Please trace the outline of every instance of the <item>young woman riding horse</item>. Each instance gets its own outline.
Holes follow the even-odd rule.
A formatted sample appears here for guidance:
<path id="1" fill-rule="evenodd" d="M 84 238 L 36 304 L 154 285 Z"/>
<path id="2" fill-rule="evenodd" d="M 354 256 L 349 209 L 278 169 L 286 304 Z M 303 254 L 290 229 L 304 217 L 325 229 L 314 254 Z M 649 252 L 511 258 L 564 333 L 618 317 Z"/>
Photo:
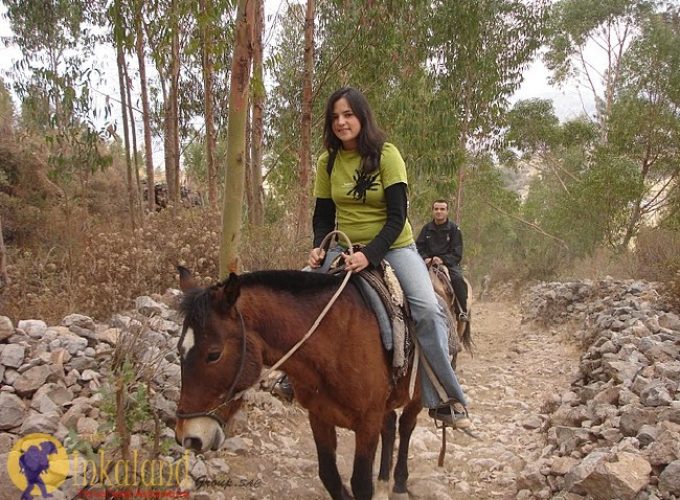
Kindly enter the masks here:
<path id="1" fill-rule="evenodd" d="M 451 406 L 456 400 L 464 405 L 466 400 L 449 361 L 446 323 L 424 264 L 416 250 L 410 225 L 406 219 L 407 185 L 405 165 L 397 148 L 385 142 L 364 96 L 353 88 L 343 88 L 333 94 L 327 103 L 324 140 L 329 153 L 321 156 L 317 170 L 314 230 L 317 245 L 336 223 L 356 243 L 366 244 L 364 250 L 346 258 L 345 268 L 354 273 L 384 258 L 391 264 L 401 283 L 414 319 L 417 342 L 445 397 L 441 397 L 431 381 L 420 373 L 423 401 L 433 417 L 455 427 L 466 427 L 470 424 L 465 411 L 458 413 Z M 256 383 L 263 365 L 273 366 L 299 341 L 340 286 L 340 277 L 297 271 L 268 271 L 235 276 L 208 289 L 195 289 L 186 271 L 181 278 L 181 288 L 187 292 L 182 306 L 186 315 L 180 349 L 182 368 L 182 386 L 177 415 L 176 436 L 181 445 L 197 450 L 216 449 L 224 438 L 222 426 L 240 408 L 242 391 Z M 381 431 L 384 442 L 379 480 L 388 480 L 394 438 L 394 408 L 404 407 L 400 421 L 400 444 L 395 473 L 394 492 L 406 493 L 408 445 L 422 403 L 418 392 L 409 400 L 407 375 L 394 383 L 388 354 L 383 347 L 376 318 L 355 287 L 350 284 L 339 296 L 312 336 L 281 367 L 292 380 L 297 400 L 307 409 L 317 449 L 321 481 L 334 499 L 352 498 L 340 479 L 336 463 L 336 426 L 354 430 L 356 443 L 351 487 L 356 499 L 370 499 L 373 495 L 372 467 Z M 324 255 L 318 246 L 310 254 L 309 265 L 318 266 Z M 336 165 L 329 169 L 331 155 Z"/>

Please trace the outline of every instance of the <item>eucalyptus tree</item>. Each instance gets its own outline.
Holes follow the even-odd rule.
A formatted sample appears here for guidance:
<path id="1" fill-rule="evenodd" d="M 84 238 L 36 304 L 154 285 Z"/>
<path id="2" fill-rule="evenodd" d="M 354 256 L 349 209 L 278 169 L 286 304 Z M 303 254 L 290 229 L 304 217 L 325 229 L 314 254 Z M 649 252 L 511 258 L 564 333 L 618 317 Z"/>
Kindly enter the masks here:
<path id="1" fill-rule="evenodd" d="M 144 151 L 147 192 L 147 208 L 149 212 L 154 212 L 156 204 L 154 184 L 155 186 L 153 159 L 153 149 L 151 119 L 146 64 L 146 56 L 145 49 L 146 45 L 144 28 L 143 30 L 145 0 L 134 0 L 131 4 L 133 10 L 134 28 L 134 44 L 138 67 L 139 75 L 139 81 L 140 97 L 142 109 L 142 120 L 144 135 Z"/>
<path id="2" fill-rule="evenodd" d="M 207 174 L 200 187 L 208 192 L 209 203 L 215 206 L 218 202 L 223 160 L 218 153 L 218 142 L 224 138 L 228 112 L 228 79 L 231 63 L 231 53 L 233 45 L 234 4 L 233 0 L 206 0 L 199 2 L 184 2 L 179 5 L 180 22 L 178 91 L 177 96 L 178 104 L 177 131 L 179 147 L 178 153 L 185 156 L 191 144 L 198 141 L 206 148 L 206 154 L 202 156 Z M 158 37 L 159 50 L 171 40 L 167 37 Z"/>
<path id="3" fill-rule="evenodd" d="M 255 2 L 248 0 L 239 0 L 235 28 L 235 39 L 232 63 L 227 138 L 227 149 L 222 216 L 222 231 L 219 255 L 219 277 L 224 278 L 231 272 L 238 272 L 240 265 L 238 255 L 241 233 L 242 208 L 244 197 L 245 164 L 246 152 L 246 126 L 248 119 L 248 112 L 250 77 L 252 58 L 251 50 L 255 12 Z"/>
<path id="4" fill-rule="evenodd" d="M 636 234 L 641 225 L 657 216 L 660 220 L 677 208 L 680 185 L 680 7 L 675 5 L 649 15 L 642 23 L 640 36 L 633 41 L 622 62 L 620 85 L 616 89 L 616 98 L 610 114 L 610 131 L 608 149 L 615 155 L 635 165 L 639 182 L 639 189 L 631 202 L 621 246 L 625 248 Z"/>
<path id="5" fill-rule="evenodd" d="M 559 0 L 551 6 L 548 36 L 548 48 L 544 57 L 547 66 L 552 72 L 553 81 L 562 84 L 568 81 L 575 81 L 590 92 L 596 104 L 597 121 L 600 126 L 603 139 L 607 138 L 607 121 L 614 103 L 615 92 L 620 82 L 623 58 L 632 41 L 639 33 L 641 22 L 654 8 L 656 0 Z"/>
<path id="6" fill-rule="evenodd" d="M 313 83 L 311 87 L 311 156 L 316 157 L 320 152 L 325 97 L 342 85 L 351 85 L 361 89 L 372 104 L 379 122 L 385 125 L 391 139 L 399 144 L 400 134 L 406 130 L 413 138 L 418 135 L 413 122 L 409 122 L 409 109 L 416 109 L 418 105 L 406 96 L 414 88 L 406 85 L 406 81 L 415 81 L 422 73 L 420 66 L 425 58 L 421 42 L 424 36 L 418 28 L 424 23 L 421 8 L 426 7 L 427 2 L 391 2 L 389 6 L 383 2 L 354 3 L 334 1 L 316 4 Z M 277 35 L 276 48 L 270 60 L 269 67 L 273 82 L 269 95 L 268 120 L 270 132 L 268 136 L 272 158 L 267 175 L 267 183 L 279 197 L 293 196 L 300 217 L 309 218 L 311 205 L 307 202 L 306 211 L 299 202 L 300 186 L 298 172 L 299 156 L 296 146 L 302 139 L 301 120 L 304 105 L 308 106 L 309 98 L 303 98 L 302 82 L 305 65 L 304 55 L 311 51 L 303 45 L 305 20 L 308 16 L 304 4 L 290 4 L 284 13 Z M 406 123 L 398 123 L 393 119 L 393 112 L 403 113 Z"/>
<path id="7" fill-rule="evenodd" d="M 4 80 L 0 76 L 0 133 L 4 137 L 10 137 L 13 135 L 15 126 L 15 111 L 11 96 L 5 84 Z"/>
<path id="8" fill-rule="evenodd" d="M 542 43 L 546 6 L 544 1 L 527 2 L 520 0 L 478 0 L 442 1 L 433 2 L 431 24 L 431 59 L 439 106 L 455 126 L 450 138 L 451 150 L 456 152 L 453 163 L 444 167 L 457 176 L 457 188 L 455 218 L 460 221 L 463 202 L 463 188 L 466 171 L 464 155 L 471 148 L 479 148 L 500 130 L 502 116 L 507 107 L 507 100 L 522 82 L 522 73 Z"/>
<path id="9" fill-rule="evenodd" d="M 266 64 L 271 83 L 265 117 L 266 123 L 265 138 L 271 157 L 268 161 L 263 180 L 269 187 L 269 203 L 267 208 L 271 209 L 275 199 L 285 205 L 288 197 L 293 200 L 296 192 L 297 178 L 296 171 L 298 150 L 294 146 L 300 142 L 300 123 L 302 96 L 302 90 L 300 83 L 302 76 L 300 70 L 303 66 L 304 42 L 303 22 L 304 10 L 301 4 L 289 3 L 280 17 L 279 29 L 275 33 L 274 52 Z"/>
<path id="10" fill-rule="evenodd" d="M 624 157 L 614 154 L 600 143 L 597 126 L 582 117 L 560 125 L 550 101 L 535 99 L 518 102 L 508 114 L 506 140 L 508 145 L 522 153 L 521 159 L 537 171 L 522 212 L 523 218 L 539 232 L 524 240 L 523 247 L 534 266 L 545 275 L 552 265 L 541 259 L 552 260 L 559 258 L 566 260 L 591 253 L 599 244 L 614 247 L 618 245 L 628 209 L 639 187 L 639 178 L 636 174 L 633 163 Z"/>
<path id="11" fill-rule="evenodd" d="M 213 50 L 212 45 L 214 24 L 212 20 L 215 16 L 212 0 L 200 0 L 198 24 L 201 38 L 201 56 L 204 92 L 204 113 L 206 142 L 206 154 L 208 193 L 208 202 L 212 207 L 217 205 L 217 193 L 215 148 L 216 140 L 214 119 L 213 78 Z"/>
<path id="12" fill-rule="evenodd" d="M 24 118 L 32 114 L 28 107 L 32 104 L 38 104 L 37 112 L 49 115 L 41 128 L 50 151 L 49 160 L 53 177 L 61 180 L 62 188 L 75 176 L 82 178 L 97 169 L 106 167 L 112 161 L 101 146 L 105 128 L 94 124 L 100 110 L 96 109 L 92 97 L 92 81 L 98 74 L 91 56 L 97 38 L 93 28 L 102 24 L 103 2 L 98 0 L 88 1 L 49 0 L 42 2 L 26 0 L 3 0 L 13 36 L 4 42 L 20 47 L 23 56 L 14 66 L 11 73 L 14 89 L 21 99 L 28 98 L 22 104 Z M 104 107 L 104 115 L 108 115 L 108 106 Z"/>
<path id="13" fill-rule="evenodd" d="M 168 188 L 169 199 L 174 202 L 178 201 L 179 189 L 179 167 L 180 163 L 179 146 L 179 85 L 181 57 L 180 46 L 180 29 L 184 15 L 184 11 L 178 0 L 162 0 L 150 3 L 147 13 L 150 22 L 145 23 L 146 37 L 151 51 L 150 55 L 159 76 L 158 81 L 160 85 L 162 99 L 160 103 L 163 134 L 165 175 Z"/>
<path id="14" fill-rule="evenodd" d="M 312 95 L 314 60 L 315 24 L 315 0 L 307 0 L 306 5 L 304 24 L 304 49 L 302 81 L 302 108 L 300 118 L 301 139 L 299 150 L 299 164 L 298 179 L 300 186 L 296 222 L 296 241 L 304 234 L 309 234 L 310 225 L 308 216 L 310 204 L 310 182 L 312 178 L 311 138 L 312 130 Z"/>
<path id="15" fill-rule="evenodd" d="M 472 279 L 477 279 L 486 274 L 492 274 L 498 279 L 502 279 L 506 276 L 517 276 L 517 270 L 522 268 L 523 264 L 518 257 L 517 251 L 519 234 L 524 231 L 524 225 L 518 222 L 521 206 L 521 200 L 518 194 L 507 187 L 505 171 L 497 166 L 490 153 L 471 154 L 468 159 L 471 168 L 466 183 L 466 206 L 461 223 L 465 241 L 465 251 L 463 263 L 466 268 L 466 274 Z"/>
<path id="16" fill-rule="evenodd" d="M 113 36 L 112 36 L 116 52 L 116 58 L 123 129 L 123 139 L 126 170 L 128 197 L 128 206 L 131 223 L 133 230 L 137 224 L 135 211 L 136 195 L 138 191 L 133 185 L 133 171 L 131 159 L 130 134 L 130 119 L 132 118 L 128 113 L 130 112 L 129 93 L 129 82 L 126 77 L 126 64 L 124 46 L 127 35 L 123 18 L 124 14 L 121 8 L 122 0 L 114 0 L 109 10 L 109 16 L 112 26 Z"/>
<path id="17" fill-rule="evenodd" d="M 255 226 L 261 226 L 264 222 L 264 202 L 262 176 L 263 163 L 265 99 L 266 95 L 264 79 L 264 52 L 263 39 L 265 28 L 265 12 L 263 0 L 257 0 L 253 31 L 253 78 L 251 84 L 251 109 L 250 160 L 247 171 L 246 184 L 248 215 L 248 223 Z"/>

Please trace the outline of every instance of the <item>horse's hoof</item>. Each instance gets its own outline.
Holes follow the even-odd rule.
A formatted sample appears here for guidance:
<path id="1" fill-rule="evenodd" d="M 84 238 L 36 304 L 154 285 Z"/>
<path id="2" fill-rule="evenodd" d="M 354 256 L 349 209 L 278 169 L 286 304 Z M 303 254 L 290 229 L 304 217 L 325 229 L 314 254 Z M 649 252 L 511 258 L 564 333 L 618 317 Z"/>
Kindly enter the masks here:
<path id="1" fill-rule="evenodd" d="M 410 498 L 408 492 L 400 493 L 392 492 L 392 493 L 389 500 L 409 500 Z"/>
<path id="2" fill-rule="evenodd" d="M 375 491 L 374 492 L 373 499 L 378 500 L 389 500 L 389 483 L 385 481 L 379 480 L 376 485 Z"/>

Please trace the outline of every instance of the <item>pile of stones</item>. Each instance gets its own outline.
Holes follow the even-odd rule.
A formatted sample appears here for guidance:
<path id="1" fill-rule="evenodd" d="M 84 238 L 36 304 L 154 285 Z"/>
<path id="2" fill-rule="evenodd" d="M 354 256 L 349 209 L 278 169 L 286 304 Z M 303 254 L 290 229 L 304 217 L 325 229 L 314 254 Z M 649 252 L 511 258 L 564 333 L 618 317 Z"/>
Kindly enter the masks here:
<path id="1" fill-rule="evenodd" d="M 208 472 L 228 474 L 230 468 L 222 457 L 214 456 L 208 459 L 190 454 L 187 460 L 182 449 L 174 442 L 174 424 L 180 385 L 180 369 L 177 346 L 181 325 L 177 310 L 180 291 L 168 290 L 165 295 L 137 297 L 133 311 L 114 315 L 108 324 L 96 323 L 92 318 L 78 314 L 67 315 L 58 326 L 49 326 L 39 319 L 20 320 L 15 326 L 6 316 L 0 316 L 0 491 L 0 498 L 15 498 L 19 494 L 5 467 L 11 449 L 21 437 L 34 433 L 48 434 L 60 441 L 68 451 L 81 450 L 81 467 L 87 451 L 98 456 L 100 450 L 107 450 L 107 460 L 121 458 L 114 453 L 119 447 L 119 437 L 112 431 L 116 411 L 111 409 L 116 377 L 114 367 L 128 361 L 129 392 L 128 404 L 146 408 L 139 421 L 131 424 L 130 449 L 148 457 L 154 441 L 159 442 L 162 451 L 156 458 L 172 465 L 184 460 L 189 473 L 179 489 L 192 489 Z M 86 482 L 69 452 L 69 477 L 53 494 L 55 498 L 74 498 Z M 243 445 L 239 440 L 226 440 L 225 449 L 233 452 Z M 234 426 L 245 425 L 237 416 Z M 212 493 L 205 498 L 217 498 Z"/>
<path id="2" fill-rule="evenodd" d="M 542 410 L 546 445 L 537 459 L 527 464 L 516 481 L 516 498 L 523 499 L 633 499 L 648 500 L 680 498 L 680 318 L 660 296 L 661 284 L 639 281 L 606 279 L 597 282 L 583 281 L 538 284 L 526 294 L 522 303 L 524 320 L 548 323 L 573 322 L 573 335 L 583 343 L 584 352 L 569 391 L 560 390 L 545 401 Z"/>

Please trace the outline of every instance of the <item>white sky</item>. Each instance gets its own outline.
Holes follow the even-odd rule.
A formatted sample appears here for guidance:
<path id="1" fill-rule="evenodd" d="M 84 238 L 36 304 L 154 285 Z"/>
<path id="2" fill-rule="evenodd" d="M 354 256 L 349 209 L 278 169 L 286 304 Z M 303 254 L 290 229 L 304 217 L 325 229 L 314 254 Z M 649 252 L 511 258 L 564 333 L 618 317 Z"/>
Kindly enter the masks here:
<path id="1" fill-rule="evenodd" d="M 524 82 L 515 94 L 510 98 L 511 104 L 521 99 L 537 98 L 552 99 L 557 116 L 562 120 L 567 120 L 582 114 L 586 111 L 592 113 L 594 109 L 592 95 L 586 92 L 580 94 L 575 84 L 571 84 L 562 89 L 550 85 L 548 81 L 549 72 L 538 56 L 524 73 Z M 110 94 L 114 99 L 118 100 L 117 87 L 117 72 L 114 53 L 112 49 L 103 49 L 105 53 L 98 60 L 97 66 L 104 76 L 105 81 L 96 89 L 101 95 Z M 0 75 L 5 77 L 6 73 L 21 56 L 19 49 L 15 47 L 2 47 L 0 49 Z M 266 13 L 269 23 L 276 16 L 285 1 L 266 0 Z M 10 36 L 11 32 L 8 21 L 3 18 L 6 9 L 4 5 L 0 3 L 0 37 Z M 120 112 L 113 108 L 114 117 Z M 271 37 L 267 40 L 271 43 Z"/>

